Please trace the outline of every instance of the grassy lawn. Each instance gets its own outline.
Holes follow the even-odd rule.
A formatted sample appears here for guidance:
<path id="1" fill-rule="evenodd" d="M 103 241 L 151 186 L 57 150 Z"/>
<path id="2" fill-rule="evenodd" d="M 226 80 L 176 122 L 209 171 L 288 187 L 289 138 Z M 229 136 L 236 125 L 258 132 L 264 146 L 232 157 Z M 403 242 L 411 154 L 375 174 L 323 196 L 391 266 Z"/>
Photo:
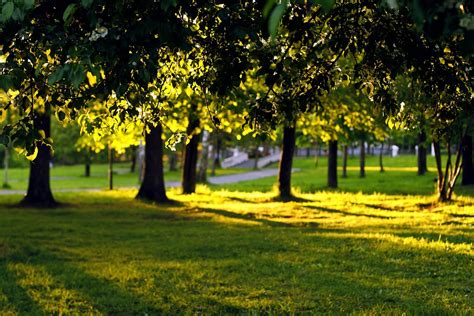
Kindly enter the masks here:
<path id="1" fill-rule="evenodd" d="M 108 164 L 96 164 L 91 167 L 91 177 L 84 177 L 84 165 L 62 166 L 54 166 L 51 170 L 51 186 L 53 190 L 58 189 L 83 188 L 108 188 Z M 114 187 L 120 188 L 126 187 L 130 188 L 139 185 L 138 172 L 130 173 L 130 163 L 116 163 L 114 166 Z M 28 184 L 29 168 L 13 168 L 9 170 L 9 183 L 12 190 L 26 190 Z M 248 169 L 229 168 L 231 169 L 216 169 L 216 176 L 234 174 L 248 171 Z M 171 172 L 165 169 L 165 181 L 181 181 L 181 174 L 179 171 Z"/>
<path id="2" fill-rule="evenodd" d="M 177 189 L 169 189 L 169 196 L 177 203 L 167 206 L 147 204 L 133 200 L 137 190 L 124 190 L 54 194 L 63 207 L 48 210 L 18 208 L 19 195 L 0 195 L 0 315 L 19 314 L 111 314 L 116 315 L 259 313 L 374 314 L 441 314 L 464 315 L 474 314 L 474 187 L 459 187 L 453 203 L 437 204 L 433 194 L 434 162 L 429 160 L 430 173 L 421 177 L 416 175 L 415 156 L 385 158 L 386 173 L 379 173 L 377 157 L 367 158 L 367 178 L 359 179 L 357 158 L 349 160 L 349 179 L 339 179 L 340 189 L 326 191 L 326 160 L 321 158 L 316 168 L 313 158 L 296 158 L 294 167 L 302 169 L 293 175 L 293 183 L 300 200 L 286 203 L 272 201 L 275 177 L 218 186 L 199 186 L 197 194 L 182 196 Z M 82 178 L 83 166 L 53 167 L 53 188 L 106 187 L 106 165 L 95 165 L 91 179 Z M 137 184 L 137 175 L 126 172 L 129 164 L 118 164 L 115 181 L 118 186 L 131 186 Z M 20 179 L 17 189 L 26 187 L 27 170 L 11 170 L 12 179 Z M 167 181 L 179 181 L 179 173 L 167 173 Z M 219 170 L 219 175 L 249 170 Z"/>
<path id="3" fill-rule="evenodd" d="M 434 157 L 428 156 L 428 166 L 429 172 L 423 176 L 417 176 L 416 155 L 405 155 L 396 157 L 384 157 L 384 164 L 385 172 L 380 172 L 378 157 L 368 156 L 366 160 L 366 178 L 359 178 L 359 159 L 356 157 L 348 159 L 348 178 L 344 179 L 341 176 L 342 172 L 341 159 L 339 159 L 339 187 L 337 191 L 342 192 L 360 192 L 369 194 L 376 193 L 407 195 L 430 195 L 434 193 L 437 178 Z M 294 161 L 294 168 L 299 168 L 300 172 L 295 172 L 292 177 L 292 185 L 298 192 L 316 192 L 322 190 L 327 190 L 327 157 L 320 157 L 316 167 L 315 158 L 307 158 L 297 157 Z M 214 188 L 224 188 L 230 190 L 251 192 L 256 191 L 271 191 L 275 184 L 277 177 L 268 177 L 268 178 L 223 185 Z M 474 186 L 464 187 L 458 185 L 454 192 L 460 195 L 469 195 L 474 196 Z M 278 168 L 275 164 L 266 168 Z"/>
<path id="4" fill-rule="evenodd" d="M 198 194 L 183 196 L 172 191 L 170 196 L 180 204 L 160 207 L 132 200 L 136 191 L 123 191 L 57 194 L 59 200 L 66 203 L 64 207 L 52 210 L 22 209 L 10 206 L 19 200 L 20 196 L 3 196 L 0 212 L 0 314 L 102 314 L 214 313 L 267 312 L 273 313 L 400 314 L 451 314 L 466 315 L 474 313 L 473 247 L 474 197 L 459 197 L 454 204 L 436 205 L 432 197 L 330 192 L 300 195 L 302 201 L 285 203 L 269 201 L 272 194 L 213 191 L 200 186 Z"/>

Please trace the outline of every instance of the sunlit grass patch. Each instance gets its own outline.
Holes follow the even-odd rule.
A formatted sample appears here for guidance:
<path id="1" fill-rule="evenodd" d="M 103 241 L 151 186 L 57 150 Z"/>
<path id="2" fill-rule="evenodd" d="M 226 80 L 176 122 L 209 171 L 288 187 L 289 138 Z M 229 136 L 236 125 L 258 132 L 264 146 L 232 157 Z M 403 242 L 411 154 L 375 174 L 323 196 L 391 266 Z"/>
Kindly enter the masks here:
<path id="1" fill-rule="evenodd" d="M 9 206 L 0 208 L 0 314 L 14 313 L 119 314 L 246 313 L 379 314 L 472 314 L 473 288 L 472 274 L 474 254 L 473 250 L 474 198 L 459 196 L 453 203 L 439 204 L 433 196 L 353 193 L 325 191 L 310 193 L 296 192 L 299 199 L 291 202 L 273 201 L 274 192 L 239 192 L 222 190 L 214 191 L 206 186 L 198 186 L 197 193 L 182 196 L 177 189 L 170 190 L 169 197 L 176 202 L 167 206 L 133 200 L 137 190 L 120 190 L 84 193 L 60 193 L 57 198 L 65 203 L 62 208 L 51 210 L 22 209 Z M 19 200 L 19 195 L 3 198 L 9 205 Z"/>

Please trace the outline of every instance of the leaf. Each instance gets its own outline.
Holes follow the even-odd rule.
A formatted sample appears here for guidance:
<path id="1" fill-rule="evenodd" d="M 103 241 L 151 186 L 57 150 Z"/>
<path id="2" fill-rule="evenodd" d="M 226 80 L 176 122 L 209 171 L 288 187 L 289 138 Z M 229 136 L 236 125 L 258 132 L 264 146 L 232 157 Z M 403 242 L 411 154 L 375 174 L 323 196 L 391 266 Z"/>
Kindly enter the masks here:
<path id="1" fill-rule="evenodd" d="M 9 20 L 12 15 L 14 10 L 14 6 L 13 2 L 8 2 L 4 4 L 2 10 L 2 15 L 3 21 L 5 21 Z"/>
<path id="2" fill-rule="evenodd" d="M 322 8 L 323 10 L 327 12 L 331 10 L 333 7 L 335 3 L 335 1 L 333 0 L 318 0 L 320 1 L 316 1 Z"/>
<path id="3" fill-rule="evenodd" d="M 25 9 L 30 9 L 34 7 L 35 1 L 36 0 L 24 0 L 24 5 Z"/>
<path id="4" fill-rule="evenodd" d="M 92 87 L 93 86 L 97 83 L 97 77 L 92 74 L 92 73 L 88 71 L 86 75 L 90 86 Z"/>
<path id="5" fill-rule="evenodd" d="M 281 19 L 283 15 L 286 10 L 287 4 L 286 6 L 286 1 L 282 1 L 282 3 L 277 4 L 271 13 L 271 14 L 268 21 L 268 29 L 270 34 L 272 38 L 275 38 Z"/>
<path id="6" fill-rule="evenodd" d="M 59 68 L 52 74 L 48 77 L 48 84 L 51 85 L 59 81 L 63 78 L 64 74 L 64 68 L 62 67 L 60 68 Z"/>
<path id="7" fill-rule="evenodd" d="M 92 5 L 93 1 L 94 0 L 81 0 L 81 5 L 85 8 L 87 9 L 88 8 Z"/>
<path id="8" fill-rule="evenodd" d="M 73 15 L 77 9 L 77 5 L 75 4 L 70 4 L 65 10 L 63 14 L 63 20 L 66 26 L 70 24 L 72 20 L 73 16 Z"/>
<path id="9" fill-rule="evenodd" d="M 28 160 L 32 161 L 36 158 L 38 154 L 38 150 L 37 146 L 34 146 L 34 148 L 32 152 L 27 152 L 26 157 Z"/>

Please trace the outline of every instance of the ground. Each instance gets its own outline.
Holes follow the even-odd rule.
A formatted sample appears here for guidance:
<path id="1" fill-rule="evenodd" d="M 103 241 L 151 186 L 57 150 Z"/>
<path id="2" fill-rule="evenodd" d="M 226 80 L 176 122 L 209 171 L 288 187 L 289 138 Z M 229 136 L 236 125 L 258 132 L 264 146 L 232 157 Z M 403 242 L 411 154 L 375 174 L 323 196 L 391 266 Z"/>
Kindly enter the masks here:
<path id="1" fill-rule="evenodd" d="M 323 183 L 324 179 L 314 179 L 314 187 L 305 186 L 309 178 L 325 172 L 322 164 L 315 170 L 311 159 L 300 159 L 296 164 L 303 169 L 295 175 L 298 200 L 286 203 L 273 201 L 273 193 L 243 192 L 252 190 L 255 181 L 222 187 L 199 186 L 196 194 L 184 197 L 174 188 L 169 195 L 177 203 L 166 206 L 147 204 L 133 200 L 136 190 L 69 193 L 57 193 L 57 199 L 64 203 L 63 207 L 51 210 L 18 208 L 13 205 L 22 197 L 15 195 L 2 196 L 0 210 L 0 314 L 115 314 L 238 313 L 242 312 L 360 314 L 441 314 L 468 315 L 474 313 L 473 249 L 474 201 L 471 188 L 462 189 L 453 203 L 438 204 L 430 192 L 432 174 L 419 178 L 411 169 L 391 163 L 392 169 L 381 175 L 374 166 L 366 179 L 358 179 L 353 170 L 348 180 L 341 180 L 342 190 L 309 192 Z M 261 179 L 262 187 L 270 180 Z M 389 193 L 390 183 L 396 193 Z M 372 193 L 378 187 L 383 193 Z"/>

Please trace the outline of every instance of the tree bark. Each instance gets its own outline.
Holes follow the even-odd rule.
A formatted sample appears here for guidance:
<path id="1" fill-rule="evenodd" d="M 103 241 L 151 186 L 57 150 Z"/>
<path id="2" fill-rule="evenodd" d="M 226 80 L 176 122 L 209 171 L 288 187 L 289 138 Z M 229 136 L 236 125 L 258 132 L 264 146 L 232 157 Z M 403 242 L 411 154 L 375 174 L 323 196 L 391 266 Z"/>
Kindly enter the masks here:
<path id="1" fill-rule="evenodd" d="M 342 176 L 343 178 L 347 178 L 347 169 L 348 151 L 348 146 L 346 143 L 343 147 L 343 159 L 342 172 Z"/>
<path id="2" fill-rule="evenodd" d="M 441 201 L 446 201 L 447 199 L 447 195 L 445 181 L 445 177 L 444 177 L 442 164 L 441 157 L 440 145 L 439 141 L 434 141 L 433 144 L 435 154 L 435 158 L 437 169 L 437 187 L 438 199 Z"/>
<path id="3" fill-rule="evenodd" d="M 259 154 L 260 154 L 259 149 L 259 143 L 257 143 L 254 151 L 254 164 L 253 168 L 254 170 L 258 170 Z"/>
<path id="4" fill-rule="evenodd" d="M 4 163 L 4 181 L 2 187 L 5 188 L 10 188 L 9 181 L 9 173 L 8 175 L 9 169 L 9 164 L 10 148 L 7 144 L 5 147 L 4 158 L 3 165 Z"/>
<path id="5" fill-rule="evenodd" d="M 85 158 L 85 165 L 84 176 L 86 177 L 90 177 L 91 169 L 91 153 L 89 148 L 86 149 Z"/>
<path id="6" fill-rule="evenodd" d="M 37 157 L 30 163 L 30 167 L 29 180 L 27 192 L 21 203 L 22 205 L 42 207 L 53 207 L 58 205 L 53 196 L 50 185 L 50 173 L 51 151 L 50 147 L 42 143 L 37 143 L 38 151 Z M 35 112 L 34 115 L 33 122 L 35 130 L 44 130 L 46 138 L 51 137 L 51 121 L 49 109 L 47 109 L 44 114 Z"/>
<path id="7" fill-rule="evenodd" d="M 202 183 L 206 183 L 207 181 L 207 170 L 208 166 L 209 148 L 209 134 L 207 131 L 203 131 L 202 136 L 202 146 L 201 157 L 199 165 L 199 168 L 197 176 L 197 182 Z"/>
<path id="8" fill-rule="evenodd" d="M 418 175 L 422 175 L 426 174 L 427 170 L 427 157 L 426 138 L 426 134 L 424 130 L 422 130 L 418 135 L 418 155 L 417 159 L 418 165 Z"/>
<path id="9" fill-rule="evenodd" d="M 383 154 L 384 146 L 384 142 L 382 142 L 381 145 L 381 149 L 379 155 L 379 160 L 380 172 L 385 172 L 383 162 Z"/>
<path id="10" fill-rule="evenodd" d="M 169 171 L 172 172 L 176 171 L 178 170 L 177 165 L 178 161 L 178 157 L 176 153 L 176 152 L 173 151 L 168 154 L 168 159 Z"/>
<path id="11" fill-rule="evenodd" d="M 283 143 L 280 162 L 279 167 L 278 186 L 279 192 L 279 198 L 284 199 L 292 199 L 291 186 L 291 179 L 292 165 L 295 147 L 295 127 L 284 127 Z"/>
<path id="12" fill-rule="evenodd" d="M 360 141 L 360 176 L 361 178 L 365 177 L 365 143 L 363 137 Z"/>
<path id="13" fill-rule="evenodd" d="M 145 152 L 144 175 L 139 191 L 136 197 L 138 199 L 151 201 L 159 203 L 164 203 L 169 201 L 166 194 L 164 177 L 163 154 L 162 125 L 158 124 L 157 126 L 150 126 L 150 131 L 145 136 Z"/>
<path id="14" fill-rule="evenodd" d="M 331 188 L 337 188 L 338 186 L 337 171 L 337 160 L 338 142 L 335 140 L 333 140 L 329 142 L 328 147 L 328 187 Z"/>
<path id="15" fill-rule="evenodd" d="M 213 162 L 211 171 L 211 175 L 215 177 L 215 173 L 216 169 L 220 167 L 220 163 L 221 149 L 222 141 L 218 132 L 216 135 L 216 141 L 215 148 L 213 148 L 214 153 L 213 158 Z"/>
<path id="16" fill-rule="evenodd" d="M 200 123 L 199 118 L 193 117 L 191 114 L 187 130 L 187 134 L 190 139 L 189 143 L 185 147 L 184 162 L 183 166 L 182 183 L 182 194 L 190 194 L 195 192 L 196 186 L 196 173 L 198 154 L 199 135 L 193 135 L 193 132 L 199 127 Z"/>
<path id="17" fill-rule="evenodd" d="M 114 152 L 113 148 L 112 148 L 109 143 L 108 148 L 108 174 L 109 190 L 113 190 L 113 160 Z"/>
<path id="18" fill-rule="evenodd" d="M 462 140 L 462 166 L 463 170 L 462 177 L 462 185 L 470 185 L 474 184 L 473 158 L 472 151 L 473 151 L 472 136 L 466 134 Z"/>
<path id="19" fill-rule="evenodd" d="M 136 169 L 137 151 L 137 147 L 139 146 L 132 146 L 131 149 L 131 161 L 130 172 L 133 173 L 134 173 Z"/>

